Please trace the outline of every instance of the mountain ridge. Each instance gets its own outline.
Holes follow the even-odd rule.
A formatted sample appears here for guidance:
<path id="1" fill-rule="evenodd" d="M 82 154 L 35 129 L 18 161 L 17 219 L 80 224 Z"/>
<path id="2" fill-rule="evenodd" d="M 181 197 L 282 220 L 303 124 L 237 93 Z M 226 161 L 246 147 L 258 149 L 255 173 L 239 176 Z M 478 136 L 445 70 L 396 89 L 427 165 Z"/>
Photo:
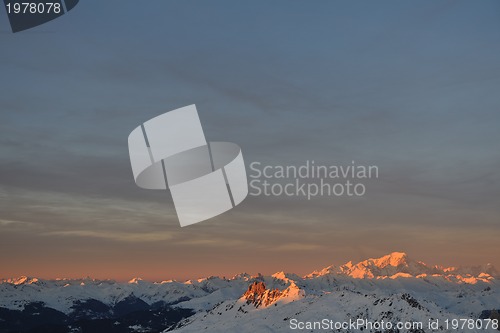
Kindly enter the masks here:
<path id="1" fill-rule="evenodd" d="M 477 278 L 481 280 L 496 279 L 500 279 L 500 272 L 491 264 L 472 266 L 449 267 L 437 265 L 430 266 L 421 261 L 413 260 L 404 252 L 393 252 L 378 258 L 371 258 L 354 263 L 350 261 L 339 266 L 331 265 L 324 268 L 302 276 L 290 272 L 278 271 L 270 276 L 284 280 L 301 278 L 303 279 L 316 277 L 328 274 L 349 276 L 349 277 L 362 279 L 385 278 L 410 277 L 419 278 L 430 275 L 455 276 L 462 280 L 473 281 L 469 278 Z M 65 278 L 45 279 L 23 275 L 18 277 L 0 279 L 0 284 L 7 283 L 17 285 L 42 283 L 48 281 L 80 281 L 83 283 L 98 282 L 96 283 L 108 282 L 115 283 L 116 281 L 112 279 L 107 279 L 101 280 L 88 277 L 82 278 Z M 152 282 L 144 280 L 140 277 L 135 277 L 126 282 L 130 284 L 151 283 L 181 283 L 190 284 L 195 281 L 199 282 L 216 278 L 222 279 L 218 276 L 208 276 L 208 277 L 197 279 L 190 279 L 183 282 L 175 280 L 163 280 L 159 282 Z M 228 279 L 224 278 L 229 281 L 239 279 L 258 279 L 264 275 L 258 273 L 254 276 L 244 273 L 239 273 Z"/>
<path id="2" fill-rule="evenodd" d="M 26 276 L 0 280 L 0 332 L 12 319 L 17 323 L 27 322 L 35 326 L 37 322 L 30 319 L 38 314 L 49 317 L 53 325 L 62 325 L 78 331 L 82 321 L 89 321 L 103 328 L 93 332 L 107 332 L 116 322 L 121 332 L 166 332 L 172 330 L 182 332 L 227 332 L 231 331 L 256 332 L 255 323 L 263 323 L 262 329 L 271 332 L 290 331 L 285 326 L 290 318 L 309 319 L 334 317 L 338 319 L 367 317 L 379 320 L 418 320 L 426 322 L 435 318 L 442 320 L 456 318 L 495 318 L 500 304 L 500 281 L 495 268 L 490 265 L 457 268 L 453 267 L 431 266 L 411 258 L 405 252 L 394 252 L 384 256 L 330 267 L 302 276 L 282 271 L 269 275 L 240 273 L 230 278 L 213 276 L 181 282 L 173 280 L 150 282 L 137 277 L 125 282 L 87 278 L 77 279 L 57 279 L 47 280 Z M 159 313 L 171 317 L 163 318 Z"/>

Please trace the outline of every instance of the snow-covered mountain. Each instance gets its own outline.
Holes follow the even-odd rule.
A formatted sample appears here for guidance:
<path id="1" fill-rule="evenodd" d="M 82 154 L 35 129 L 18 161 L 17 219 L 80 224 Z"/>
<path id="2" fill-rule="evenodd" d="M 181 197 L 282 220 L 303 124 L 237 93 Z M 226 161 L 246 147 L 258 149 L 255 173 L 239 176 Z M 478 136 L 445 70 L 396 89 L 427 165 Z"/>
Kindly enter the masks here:
<path id="1" fill-rule="evenodd" d="M 430 266 L 420 261 L 416 261 L 409 258 L 406 253 L 398 252 L 394 252 L 379 258 L 371 258 L 357 263 L 349 262 L 338 267 L 330 266 L 320 271 L 316 271 L 305 277 L 310 278 L 332 273 L 357 278 L 379 279 L 404 277 L 425 278 L 431 276 L 440 276 L 451 281 L 467 283 L 475 283 L 479 281 L 486 281 L 499 276 L 498 271 L 490 264 L 482 266 L 472 267 L 454 267 Z"/>
<path id="2" fill-rule="evenodd" d="M 490 265 L 465 268 L 433 266 L 410 259 L 405 253 L 395 252 L 379 258 L 369 259 L 356 263 L 351 262 L 338 266 L 330 266 L 302 277 L 289 273 L 279 272 L 270 276 L 241 274 L 229 279 L 216 277 L 181 282 L 175 281 L 149 282 L 136 278 L 124 284 L 109 280 L 75 279 L 45 280 L 27 277 L 0 280 L 0 333 L 11 327 L 12 320 L 29 323 L 32 316 L 49 316 L 45 324 L 75 332 L 158 332 L 162 331 L 195 332 L 288 332 L 292 329 L 329 319 L 331 325 L 351 320 L 369 320 L 373 322 L 410 323 L 422 323 L 422 330 L 402 329 L 398 332 L 433 332 L 427 327 L 430 321 L 439 320 L 438 331 L 458 332 L 445 325 L 445 320 L 462 319 L 497 318 L 500 307 L 499 273 Z M 36 328 L 40 320 L 30 324 L 13 326 L 20 332 Z M 361 330 L 348 328 L 337 330 L 332 326 L 330 331 L 357 332 Z M 364 328 L 363 332 L 384 332 L 384 330 Z M 499 332 L 491 327 L 480 332 Z M 85 330 L 89 322 L 95 324 L 91 330 Z"/>

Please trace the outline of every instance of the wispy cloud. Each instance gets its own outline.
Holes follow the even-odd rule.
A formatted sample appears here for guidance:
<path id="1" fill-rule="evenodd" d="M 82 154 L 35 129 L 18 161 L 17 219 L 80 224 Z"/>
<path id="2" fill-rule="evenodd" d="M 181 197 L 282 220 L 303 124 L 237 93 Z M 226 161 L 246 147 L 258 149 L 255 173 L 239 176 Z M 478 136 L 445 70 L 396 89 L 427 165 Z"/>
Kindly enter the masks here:
<path id="1" fill-rule="evenodd" d="M 33 223 L 24 221 L 17 220 L 1 219 L 0 217 L 0 226 L 20 226 L 18 225 L 24 226 L 28 226 L 33 225 Z"/>
<path id="2" fill-rule="evenodd" d="M 321 244 L 299 243 L 286 243 L 272 248 L 273 251 L 286 251 L 284 252 L 291 251 L 314 251 L 325 250 L 326 248 L 325 246 Z"/>
<path id="3" fill-rule="evenodd" d="M 131 233 L 104 231 L 76 230 L 72 230 L 68 231 L 57 231 L 42 233 L 43 236 L 75 237 L 108 239 L 109 240 L 124 242 L 150 242 L 167 241 L 172 240 L 173 236 L 171 233 L 165 232 L 151 232 L 147 233 L 143 232 Z"/>

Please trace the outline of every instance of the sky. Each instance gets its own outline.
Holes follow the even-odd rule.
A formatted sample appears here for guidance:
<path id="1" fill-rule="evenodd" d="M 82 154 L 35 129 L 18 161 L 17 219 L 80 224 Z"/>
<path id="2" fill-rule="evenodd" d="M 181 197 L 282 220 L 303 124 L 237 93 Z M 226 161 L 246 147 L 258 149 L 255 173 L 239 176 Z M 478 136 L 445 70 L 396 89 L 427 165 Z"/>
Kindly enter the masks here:
<path id="1" fill-rule="evenodd" d="M 283 270 L 303 275 L 330 265 L 402 251 L 414 258 L 431 264 L 458 265 L 494 264 L 499 268 L 500 232 L 500 153 L 500 1 L 254 1 L 245 3 L 230 1 L 159 1 L 138 2 L 85 0 L 67 14 L 44 25 L 14 35 L 10 30 L 4 9 L 0 15 L 0 277 L 33 276 L 45 278 L 85 276 L 126 280 L 135 277 L 154 280 L 197 278 L 212 275 L 231 276 L 241 272 L 270 274 Z M 379 166 L 379 178 L 370 180 L 364 197 L 320 197 L 314 198 L 249 196 L 237 208 L 202 223 L 180 228 L 169 191 L 140 190 L 134 183 L 126 143 L 129 133 L 141 123 L 167 111 L 195 103 L 208 141 L 231 141 L 241 146 L 247 167 L 255 161 L 271 165 L 298 165 L 309 159 L 328 165 L 356 163 Z"/>

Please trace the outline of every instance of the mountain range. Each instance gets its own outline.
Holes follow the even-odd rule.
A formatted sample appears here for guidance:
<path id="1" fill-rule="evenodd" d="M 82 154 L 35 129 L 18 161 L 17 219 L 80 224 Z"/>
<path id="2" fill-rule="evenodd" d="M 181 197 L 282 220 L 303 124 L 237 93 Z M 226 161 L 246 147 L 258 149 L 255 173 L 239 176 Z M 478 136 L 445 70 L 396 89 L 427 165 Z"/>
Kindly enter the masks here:
<path id="1" fill-rule="evenodd" d="M 0 280 L 0 333 L 12 332 L 93 332 L 217 332 L 289 332 L 294 328 L 311 328 L 304 331 L 324 331 L 318 326 L 307 326 L 317 323 L 330 324 L 327 331 L 344 332 L 369 332 L 458 332 L 449 326 L 452 320 L 478 320 L 482 325 L 490 322 L 488 329 L 477 330 L 483 332 L 498 332 L 494 324 L 500 313 L 500 273 L 491 265 L 468 267 L 452 267 L 432 266 L 410 258 L 403 252 L 394 252 L 379 258 L 373 258 L 355 263 L 351 262 L 338 266 L 330 266 L 303 276 L 282 272 L 267 276 L 242 273 L 228 279 L 214 276 L 197 280 L 150 282 L 136 278 L 126 283 L 88 278 L 45 280 L 26 276 Z M 367 326 L 334 328 L 334 325 L 357 320 L 369 322 L 414 325 L 400 330 Z M 431 322 L 439 324 L 436 329 L 428 327 Z"/>

